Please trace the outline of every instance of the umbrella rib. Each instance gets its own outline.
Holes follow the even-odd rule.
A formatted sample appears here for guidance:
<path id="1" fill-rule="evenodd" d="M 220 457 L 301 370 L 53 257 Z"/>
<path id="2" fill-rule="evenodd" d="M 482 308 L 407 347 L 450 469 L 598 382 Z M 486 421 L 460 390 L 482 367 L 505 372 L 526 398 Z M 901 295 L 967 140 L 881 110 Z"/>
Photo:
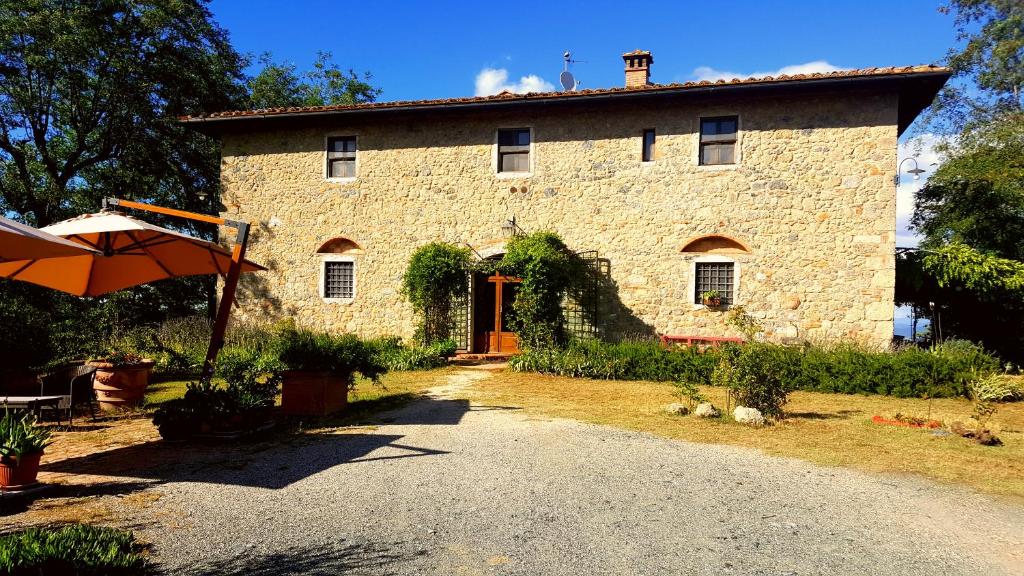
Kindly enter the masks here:
<path id="1" fill-rule="evenodd" d="M 11 274 L 5 277 L 12 279 L 18 276 L 22 272 L 32 265 L 38 261 L 34 259 L 28 261 L 25 265 L 21 267 Z"/>
<path id="2" fill-rule="evenodd" d="M 171 278 L 176 277 L 176 275 L 169 270 L 161 261 L 148 250 L 147 246 L 144 246 L 141 241 L 136 238 L 133 233 L 129 231 L 125 231 L 125 234 L 139 246 L 139 248 Z"/>
<path id="3" fill-rule="evenodd" d="M 94 243 L 83 237 L 78 234 L 72 234 L 65 237 L 68 239 L 74 239 L 92 248 L 97 250 L 101 250 L 100 246 L 96 243 Z"/>
<path id="4" fill-rule="evenodd" d="M 118 253 L 123 253 L 138 248 L 144 251 L 146 248 L 174 242 L 180 239 L 175 238 L 156 237 L 146 240 L 138 240 L 129 232 L 125 231 L 126 235 L 133 240 L 133 243 L 126 246 L 118 250 Z"/>

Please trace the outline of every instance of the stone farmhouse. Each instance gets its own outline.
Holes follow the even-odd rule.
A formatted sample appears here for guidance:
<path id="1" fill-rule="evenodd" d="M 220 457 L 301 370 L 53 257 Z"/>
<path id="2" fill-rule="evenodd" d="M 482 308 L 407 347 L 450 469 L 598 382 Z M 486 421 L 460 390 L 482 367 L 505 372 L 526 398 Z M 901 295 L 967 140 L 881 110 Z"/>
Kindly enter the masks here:
<path id="1" fill-rule="evenodd" d="M 547 230 L 558 233 L 570 248 L 591 259 L 610 289 L 588 318 L 602 323 L 605 337 L 653 333 L 710 337 L 738 336 L 725 322 L 725 310 L 738 304 L 761 322 L 769 339 L 854 340 L 885 346 L 893 335 L 897 139 L 949 78 L 950 70 L 931 66 L 876 68 L 803 75 L 664 84 L 650 83 L 652 54 L 638 50 L 624 54 L 625 86 L 616 88 L 336 106 L 222 112 L 181 119 L 187 125 L 222 139 L 222 201 L 228 217 L 256 223 L 249 256 L 271 269 L 246 279 L 239 315 L 262 318 L 293 317 L 304 324 L 369 336 L 389 334 L 412 337 L 417 321 L 400 292 L 401 278 L 413 250 L 436 239 L 472 247 L 477 258 L 499 257 L 510 233 Z M 476 276 L 455 336 L 463 348 L 477 353 L 510 351 L 516 335 L 503 333 L 502 320 L 515 285 Z M 700 295 L 717 289 L 723 305 L 706 308 Z"/>

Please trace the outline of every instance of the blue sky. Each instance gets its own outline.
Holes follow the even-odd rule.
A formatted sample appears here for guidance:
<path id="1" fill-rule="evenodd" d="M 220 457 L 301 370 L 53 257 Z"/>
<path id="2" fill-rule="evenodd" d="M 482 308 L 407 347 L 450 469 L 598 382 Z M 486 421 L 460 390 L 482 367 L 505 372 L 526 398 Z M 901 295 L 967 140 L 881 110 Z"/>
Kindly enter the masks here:
<path id="1" fill-rule="evenodd" d="M 621 53 L 640 47 L 654 52 L 653 80 L 658 83 L 693 79 L 699 67 L 745 74 L 774 71 L 786 66 L 822 61 L 845 68 L 930 63 L 941 59 L 954 40 L 951 17 L 939 14 L 935 1 L 831 1 L 635 2 L 417 2 L 385 1 L 349 3 L 315 0 L 284 3 L 259 0 L 216 0 L 210 5 L 218 21 L 230 31 L 234 45 L 243 52 L 271 52 L 277 57 L 307 69 L 317 50 L 331 51 L 339 65 L 372 72 L 385 101 L 473 95 L 477 75 L 485 68 L 506 70 L 511 83 L 531 74 L 556 85 L 563 50 L 571 50 L 582 63 L 575 66 L 576 75 L 590 88 L 617 86 L 623 82 Z M 501 10 L 501 5 L 516 6 L 515 10 Z"/>

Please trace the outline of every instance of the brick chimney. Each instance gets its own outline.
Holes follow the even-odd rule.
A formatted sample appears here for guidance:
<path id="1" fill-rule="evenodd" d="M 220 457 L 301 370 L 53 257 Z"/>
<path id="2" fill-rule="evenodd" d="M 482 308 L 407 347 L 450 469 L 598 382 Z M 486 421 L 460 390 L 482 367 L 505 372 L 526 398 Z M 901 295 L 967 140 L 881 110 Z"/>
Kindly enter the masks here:
<path id="1" fill-rule="evenodd" d="M 650 52 L 637 49 L 622 55 L 625 62 L 625 85 L 627 88 L 645 86 L 651 84 L 650 79 L 650 67 L 653 62 L 653 58 Z"/>

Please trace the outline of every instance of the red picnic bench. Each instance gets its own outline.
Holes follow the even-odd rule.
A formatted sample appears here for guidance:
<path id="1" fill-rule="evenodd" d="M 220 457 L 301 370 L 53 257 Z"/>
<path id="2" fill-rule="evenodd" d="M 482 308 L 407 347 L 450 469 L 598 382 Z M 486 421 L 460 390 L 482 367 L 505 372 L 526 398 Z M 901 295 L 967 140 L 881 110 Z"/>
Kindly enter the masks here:
<path id="1" fill-rule="evenodd" d="M 736 337 L 721 337 L 705 336 L 683 335 L 659 335 L 659 339 L 664 346 L 668 347 L 672 345 L 698 346 L 705 347 L 717 347 L 724 343 L 743 343 L 744 339 Z"/>

